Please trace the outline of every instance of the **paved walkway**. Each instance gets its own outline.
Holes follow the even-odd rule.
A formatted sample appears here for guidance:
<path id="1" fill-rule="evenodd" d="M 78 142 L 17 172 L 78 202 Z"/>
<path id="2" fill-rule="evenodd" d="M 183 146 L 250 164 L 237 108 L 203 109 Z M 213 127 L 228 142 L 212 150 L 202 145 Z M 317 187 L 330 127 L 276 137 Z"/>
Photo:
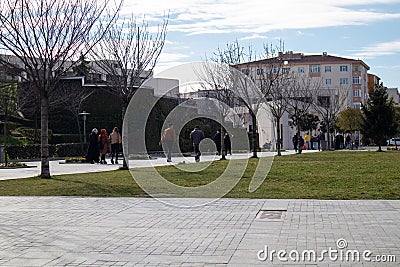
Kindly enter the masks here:
<path id="1" fill-rule="evenodd" d="M 114 165 L 110 164 L 110 160 L 108 159 L 109 164 L 105 165 L 100 164 L 78 163 L 61 164 L 65 162 L 61 160 L 50 161 L 50 169 L 52 175 L 69 174 L 108 171 L 117 169 L 122 165 Z M 30 168 L 0 169 L 0 180 L 34 177 L 40 174 L 40 162 L 38 161 L 25 162 Z M 155 166 L 170 165 L 180 163 L 184 161 L 187 163 L 194 162 L 194 157 L 189 157 L 187 158 L 173 158 L 173 163 L 167 163 L 165 158 L 159 158 L 148 160 L 144 159 L 130 160 L 129 163 L 130 168 L 137 168 Z M 239 154 L 234 154 L 231 156 L 227 156 L 228 159 L 234 159 L 249 158 L 252 154 L 244 153 Z M 209 155 L 205 155 L 201 157 L 201 161 L 207 161 L 218 160 L 221 156 Z M 275 152 L 263 152 L 258 154 L 261 156 L 273 156 Z M 293 154 L 295 150 L 290 150 L 282 152 L 282 155 Z M 304 151 L 304 153 L 317 152 L 318 151 Z"/>
<path id="2" fill-rule="evenodd" d="M 197 207 L 205 199 L 166 199 L 162 200 L 177 205 L 172 206 L 151 198 L 91 198 L 69 197 L 0 197 L 0 266 L 279 266 L 397 266 L 400 261 L 400 201 L 345 201 L 311 200 L 222 199 Z M 73 173 L 111 170 L 119 167 L 115 165 L 64 164 L 54 161 L 51 165 L 52 174 Z M 30 177 L 39 174 L 40 167 L 25 169 L 0 170 L 1 179 Z M 141 167 L 167 164 L 164 158 L 152 160 L 130 160 L 131 167 Z M 248 157 L 248 154 L 238 154 L 231 158 Z M 202 160 L 213 160 L 213 156 L 204 156 Z M 194 159 L 175 159 L 174 163 L 184 160 L 191 161 Z M 180 208 L 176 206 L 191 206 L 195 208 Z M 29 165 L 38 164 L 30 161 Z"/>
<path id="3" fill-rule="evenodd" d="M 63 197 L 0 197 L 0 266 L 272 266 L 306 266 L 397 266 L 400 259 L 400 201 L 351 201 L 222 199 L 201 207 L 186 209 L 169 206 L 150 198 L 85 198 Z M 185 205 L 196 205 L 200 199 L 181 199 L 175 201 Z M 293 261 L 296 257 L 296 250 L 299 255 L 298 261 Z M 273 210 L 261 214 L 259 210 Z M 268 251 L 269 256 L 266 260 L 264 251 Z M 357 260 L 356 252 L 360 253 L 360 261 Z M 385 258 L 385 263 L 375 262 Z M 350 261 L 346 261 L 346 255 L 350 255 Z M 389 263 L 395 258 L 397 263 Z M 315 260 L 312 251 L 316 253 Z"/>

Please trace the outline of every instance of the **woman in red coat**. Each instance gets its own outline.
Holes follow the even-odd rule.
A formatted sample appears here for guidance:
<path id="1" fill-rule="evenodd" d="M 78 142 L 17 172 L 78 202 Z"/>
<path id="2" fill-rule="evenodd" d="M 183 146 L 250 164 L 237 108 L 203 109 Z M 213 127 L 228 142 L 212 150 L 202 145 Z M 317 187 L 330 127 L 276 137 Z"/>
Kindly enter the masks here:
<path id="1" fill-rule="evenodd" d="M 103 164 L 107 164 L 107 162 L 105 160 L 105 155 L 107 154 L 108 150 L 108 146 L 109 140 L 106 129 L 101 129 L 100 134 L 98 137 L 99 148 L 101 157 L 101 159 L 100 163 Z"/>

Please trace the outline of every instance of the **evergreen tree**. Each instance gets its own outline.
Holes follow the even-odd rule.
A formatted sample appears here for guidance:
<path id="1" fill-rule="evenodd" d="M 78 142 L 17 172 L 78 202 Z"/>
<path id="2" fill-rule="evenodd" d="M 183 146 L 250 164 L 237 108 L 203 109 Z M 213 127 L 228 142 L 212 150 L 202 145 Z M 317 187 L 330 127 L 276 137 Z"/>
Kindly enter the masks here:
<path id="1" fill-rule="evenodd" d="M 85 76 L 85 82 L 87 78 L 90 70 L 90 62 L 86 60 L 84 55 L 82 53 L 79 58 L 79 64 L 74 67 L 73 68 L 74 73 L 75 71 L 76 76 Z"/>
<path id="2" fill-rule="evenodd" d="M 368 99 L 367 104 L 362 106 L 363 116 L 362 130 L 366 138 L 372 139 L 379 147 L 378 151 L 382 151 L 381 146 L 386 144 L 386 139 L 392 137 L 396 132 L 397 125 L 395 119 L 395 111 L 394 104 L 392 99 L 389 100 L 387 91 L 383 84 L 379 84 L 381 85 L 376 86 L 374 91 L 370 94 L 370 98 Z"/>

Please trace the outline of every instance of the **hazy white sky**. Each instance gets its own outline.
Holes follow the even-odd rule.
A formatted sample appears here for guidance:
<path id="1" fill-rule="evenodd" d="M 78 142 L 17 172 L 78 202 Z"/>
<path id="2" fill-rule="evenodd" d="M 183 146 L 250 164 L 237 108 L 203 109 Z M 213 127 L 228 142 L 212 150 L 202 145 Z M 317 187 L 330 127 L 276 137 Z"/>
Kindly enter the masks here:
<path id="1" fill-rule="evenodd" d="M 400 0 L 355 0 L 351 1 L 343 0 L 281 0 L 277 1 L 263 0 L 187 0 L 175 1 L 155 0 L 149 1 L 125 0 L 123 14 L 133 14 L 139 18 L 145 17 L 150 23 L 157 24 L 165 14 L 169 14 L 167 41 L 158 65 L 159 69 L 187 62 L 198 61 L 210 56 L 219 47 L 224 47 L 226 43 L 237 40 L 244 46 L 252 45 L 253 50 L 261 52 L 264 44 L 278 44 L 280 38 L 284 42 L 286 51 L 302 52 L 306 54 L 320 54 L 325 50 L 328 54 L 361 59 L 371 68 L 370 72 L 379 76 L 387 87 L 400 87 Z"/>

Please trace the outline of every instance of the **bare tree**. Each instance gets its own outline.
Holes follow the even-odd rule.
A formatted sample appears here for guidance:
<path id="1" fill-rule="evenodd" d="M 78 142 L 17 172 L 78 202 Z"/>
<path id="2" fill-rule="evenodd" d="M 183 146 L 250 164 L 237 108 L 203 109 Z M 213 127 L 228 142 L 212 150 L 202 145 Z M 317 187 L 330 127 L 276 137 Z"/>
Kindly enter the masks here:
<path id="1" fill-rule="evenodd" d="M 232 71 L 229 65 L 210 61 L 205 63 L 198 69 L 193 70 L 201 81 L 200 85 L 204 91 L 208 91 L 205 95 L 206 97 L 217 100 L 211 102 L 216 106 L 215 110 L 219 119 L 222 123 L 226 119 L 237 101 L 237 98 L 233 90 L 234 88 L 234 83 L 232 77 Z M 222 150 L 221 159 L 224 160 L 226 159 L 225 148 L 223 139 L 224 137 L 225 130 L 222 124 L 220 130 L 221 136 L 221 146 Z"/>
<path id="2" fill-rule="evenodd" d="M 275 121 L 277 138 L 276 143 L 277 155 L 281 157 L 281 150 L 282 146 L 280 121 L 282 117 L 287 110 L 287 106 L 288 104 L 287 99 L 290 85 L 293 75 L 287 62 L 277 55 L 284 52 L 284 43 L 280 41 L 279 46 L 275 47 L 271 44 L 264 44 L 264 50 L 263 59 L 258 61 L 256 68 L 253 72 L 254 79 L 259 87 L 266 101 L 265 103 Z"/>
<path id="3" fill-rule="evenodd" d="M 290 83 L 286 100 L 287 100 L 287 110 L 290 116 L 293 120 L 293 124 L 297 129 L 297 137 L 300 138 L 300 133 L 299 120 L 307 114 L 313 105 L 314 97 L 317 91 L 320 87 L 321 81 L 320 79 L 314 79 L 300 74 L 296 74 L 298 75 L 293 75 L 293 78 Z M 299 153 L 301 150 L 299 146 Z"/>
<path id="4" fill-rule="evenodd" d="M 277 138 L 276 143 L 277 155 L 281 157 L 281 150 L 282 146 L 280 121 L 284 114 L 287 110 L 288 103 L 287 98 L 288 97 L 291 79 L 291 74 L 287 73 L 283 70 L 280 64 L 275 74 L 269 72 L 267 75 L 263 74 L 261 78 L 262 89 L 264 93 L 267 100 L 265 103 L 274 119 L 276 126 L 276 130 Z"/>
<path id="5" fill-rule="evenodd" d="M 259 143 L 257 139 L 258 135 L 258 130 L 257 115 L 263 101 L 263 96 L 259 89 L 255 84 L 255 79 L 249 72 L 241 73 L 240 70 L 235 70 L 244 67 L 251 61 L 255 59 L 256 57 L 251 46 L 245 47 L 241 46 L 237 40 L 231 43 L 227 43 L 225 49 L 218 48 L 211 58 L 211 61 L 223 64 L 227 64 L 236 69 L 230 69 L 226 77 L 229 79 L 233 86 L 227 90 L 234 90 L 230 93 L 234 93 L 236 98 L 236 109 L 240 109 L 244 106 L 247 110 L 252 120 L 252 146 L 253 158 L 257 158 L 257 150 L 258 152 L 257 144 Z M 227 95 L 229 93 L 224 91 L 223 95 Z M 243 115 L 242 119 L 246 119 Z M 225 99 L 221 99 L 222 102 Z"/>
<path id="6" fill-rule="evenodd" d="M 92 55 L 95 60 L 95 64 L 107 77 L 107 81 L 112 93 L 119 97 L 122 109 L 122 118 L 124 118 L 126 110 L 130 101 L 139 87 L 150 77 L 164 46 L 167 31 L 168 17 L 164 17 L 163 23 L 158 26 L 158 31 L 152 36 L 148 23 L 144 21 L 140 24 L 136 23 L 136 18 L 132 17 L 112 26 L 107 32 L 106 36 L 93 51 Z M 123 157 L 123 168 L 128 169 L 128 163 Z"/>
<path id="7" fill-rule="evenodd" d="M 4 154 L 5 166 L 9 165 L 8 164 L 7 149 L 7 142 L 8 132 L 7 125 L 9 121 L 11 115 L 16 112 L 16 99 L 17 83 L 13 82 L 9 83 L 0 83 L 0 111 L 3 118 L 3 136 Z"/>
<path id="8" fill-rule="evenodd" d="M 77 77 L 71 78 L 61 79 L 60 84 L 56 90 L 59 100 L 62 102 L 65 109 L 69 111 L 74 117 L 76 121 L 80 139 L 80 142 L 83 146 L 82 134 L 80 124 L 79 116 L 83 109 L 83 108 L 87 101 L 89 97 L 93 94 L 93 90 L 83 86 L 84 81 L 84 77 Z"/>
<path id="9" fill-rule="evenodd" d="M 257 90 L 245 90 L 241 95 L 244 95 L 249 100 L 248 93 L 250 91 L 257 96 L 248 102 L 253 103 L 252 107 L 249 111 L 252 118 L 253 130 L 253 136 L 257 136 L 257 123 L 256 116 L 263 103 L 267 106 L 277 125 L 277 147 L 278 155 L 281 155 L 280 124 L 280 120 L 286 110 L 286 95 L 290 74 L 288 66 L 286 66 L 287 62 L 277 55 L 284 51 L 284 44 L 281 40 L 278 45 L 268 44 L 264 43 L 263 52 L 259 60 L 255 60 L 257 56 L 254 54 L 251 46 L 245 49 L 237 44 L 226 47 L 234 51 L 223 55 L 229 58 L 238 58 L 239 64 L 236 64 L 235 67 L 242 70 L 257 86 Z M 241 60 L 245 61 L 247 56 L 247 62 L 242 63 Z M 257 154 L 253 150 L 254 157 Z M 244 52 L 247 50 L 247 54 Z"/>
<path id="10" fill-rule="evenodd" d="M 320 88 L 315 91 L 313 106 L 314 108 L 321 117 L 323 121 L 327 128 L 327 133 L 328 149 L 331 149 L 331 143 L 330 128 L 337 119 L 340 112 L 346 108 L 348 102 L 346 102 L 349 90 L 349 86 L 340 86 L 342 87 L 329 89 L 325 88 Z"/>
<path id="11" fill-rule="evenodd" d="M 40 177 L 50 179 L 48 135 L 49 101 L 49 95 L 55 90 L 60 78 L 75 65 L 71 62 L 75 61 L 78 54 L 86 55 L 90 49 L 102 39 L 109 26 L 114 22 L 122 1 L 117 4 L 113 1 L 103 0 L 74 0 L 70 1 L 52 0 L 40 0 L 36 1 L 24 0 L 3 0 L 0 5 L 0 49 L 16 56 L 21 63 L 24 71 L 22 76 L 40 96 L 41 110 L 41 172 Z M 12 64 L 9 62 L 2 62 L 6 64 Z"/>

